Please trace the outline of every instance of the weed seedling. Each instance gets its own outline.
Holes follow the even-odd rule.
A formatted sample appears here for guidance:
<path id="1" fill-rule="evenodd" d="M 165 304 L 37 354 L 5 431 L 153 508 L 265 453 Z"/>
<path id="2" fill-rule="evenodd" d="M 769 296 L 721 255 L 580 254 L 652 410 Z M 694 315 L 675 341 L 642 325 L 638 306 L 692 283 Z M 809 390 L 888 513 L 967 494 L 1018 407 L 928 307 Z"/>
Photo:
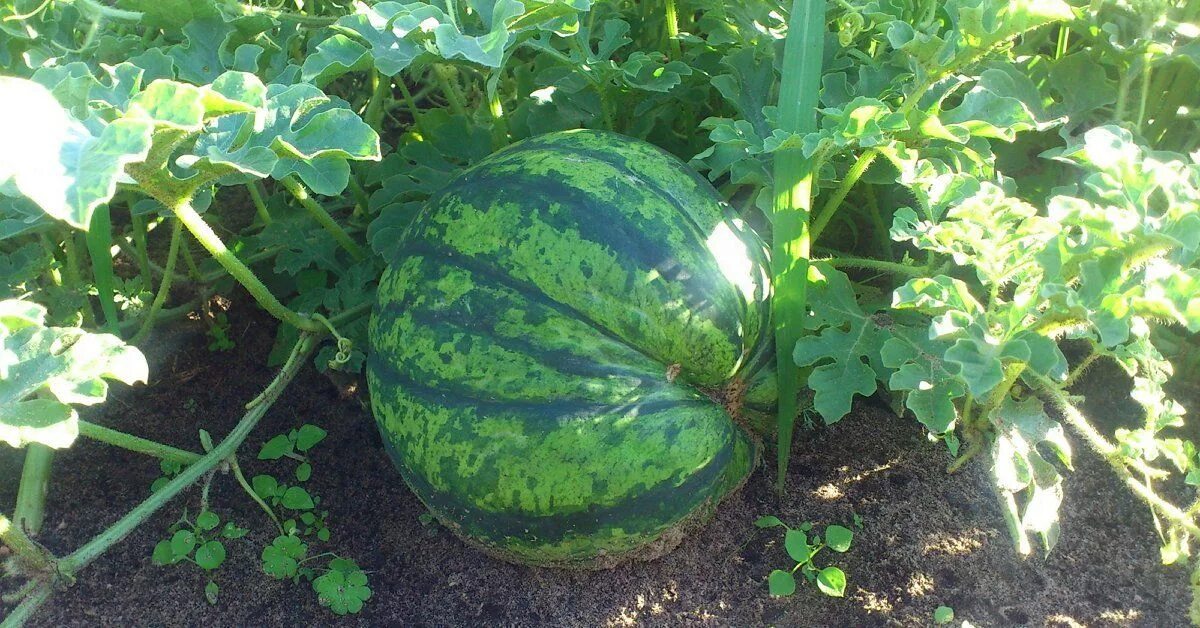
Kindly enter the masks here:
<path id="1" fill-rule="evenodd" d="M 796 528 L 792 528 L 775 516 L 763 516 L 754 523 L 759 528 L 785 527 L 784 541 L 785 551 L 797 563 L 789 570 L 775 569 L 767 576 L 770 595 L 774 597 L 791 596 L 797 589 L 795 574 L 798 570 L 810 584 L 815 584 L 823 594 L 833 597 L 843 597 L 847 583 L 846 574 L 836 566 L 817 567 L 815 560 L 820 552 L 827 548 L 840 554 L 849 550 L 853 539 L 853 531 L 841 525 L 830 525 L 825 528 L 824 536 L 814 532 L 813 522 L 805 522 Z"/>

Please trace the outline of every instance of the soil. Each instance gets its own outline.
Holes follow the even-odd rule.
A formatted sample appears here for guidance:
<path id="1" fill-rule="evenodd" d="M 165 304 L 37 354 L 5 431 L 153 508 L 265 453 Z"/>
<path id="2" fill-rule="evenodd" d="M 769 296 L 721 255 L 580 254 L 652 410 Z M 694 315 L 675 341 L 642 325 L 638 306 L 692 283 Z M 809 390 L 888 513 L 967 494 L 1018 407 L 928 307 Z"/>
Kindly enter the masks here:
<path id="1" fill-rule="evenodd" d="M 240 626 L 313 624 L 436 626 L 509 625 L 928 626 L 938 605 L 953 607 L 956 618 L 980 626 L 1185 625 L 1190 596 L 1184 567 L 1162 567 L 1150 517 L 1093 454 L 1077 451 L 1075 470 L 1068 475 L 1060 542 L 1049 558 L 1016 558 L 982 461 L 947 477 L 945 448 L 926 439 L 918 424 L 867 401 L 839 424 L 798 434 L 784 498 L 775 496 L 771 471 L 761 468 L 741 491 L 725 502 L 712 522 L 664 558 L 603 571 L 577 572 L 515 566 L 486 557 L 438 526 L 421 524 L 422 506 L 403 484 L 384 451 L 363 398 L 308 367 L 269 412 L 240 457 L 247 475 L 290 473 L 289 465 L 254 460 L 259 442 L 306 422 L 322 426 L 330 435 L 312 454 L 315 471 L 309 485 L 330 511 L 331 549 L 354 559 L 369 572 L 374 595 L 360 615 L 339 619 L 319 606 L 309 587 L 274 580 L 262 573 L 257 555 L 273 535 L 271 526 L 228 475 L 217 476 L 211 498 L 217 513 L 252 530 L 245 539 L 229 542 L 229 558 L 216 577 L 221 589 L 219 604 L 211 607 L 203 598 L 204 575 L 194 566 L 157 567 L 149 559 L 152 548 L 187 505 L 194 513 L 200 491 L 188 491 L 86 570 L 76 586 L 58 593 L 32 622 L 39 626 L 155 625 Z M 88 412 L 94 422 L 195 450 L 199 426 L 218 436 L 228 431 L 275 371 L 262 364 L 273 339 L 274 325 L 260 314 L 237 306 L 229 313 L 236 350 L 210 354 L 201 324 L 187 323 L 153 341 L 151 385 L 114 391 L 111 402 Z M 64 554 L 102 530 L 146 496 L 159 468 L 155 460 L 83 439 L 56 459 L 42 543 Z M 822 557 L 850 576 L 845 599 L 828 598 L 804 584 L 790 599 L 769 598 L 765 578 L 773 568 L 789 566 L 779 529 L 757 530 L 754 520 L 771 513 L 790 523 L 851 524 L 856 514 L 863 521 L 849 553 Z M 1119 376 L 1098 371 L 1094 377 L 1092 413 L 1129 417 Z M 10 513 L 15 494 L 19 455 L 0 447 L 0 508 Z"/>

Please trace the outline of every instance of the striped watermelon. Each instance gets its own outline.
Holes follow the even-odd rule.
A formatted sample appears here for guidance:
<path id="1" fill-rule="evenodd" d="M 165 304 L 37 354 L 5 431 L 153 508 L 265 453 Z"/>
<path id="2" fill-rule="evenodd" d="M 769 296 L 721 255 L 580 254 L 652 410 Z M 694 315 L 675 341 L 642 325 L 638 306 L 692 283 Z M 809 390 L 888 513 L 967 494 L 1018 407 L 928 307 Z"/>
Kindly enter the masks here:
<path id="1" fill-rule="evenodd" d="M 368 371 L 373 409 L 382 437 L 406 482 L 443 524 L 497 556 L 531 565 L 610 566 L 625 557 L 652 558 L 670 549 L 748 476 L 758 453 L 752 437 L 729 416 L 719 399 L 763 359 L 769 335 L 765 258 L 760 240 L 732 217 L 711 186 L 677 159 L 651 145 L 616 134 L 584 130 L 537 136 L 506 148 L 465 171 L 431 199 L 409 229 L 381 281 L 370 333 L 372 347 Z"/>

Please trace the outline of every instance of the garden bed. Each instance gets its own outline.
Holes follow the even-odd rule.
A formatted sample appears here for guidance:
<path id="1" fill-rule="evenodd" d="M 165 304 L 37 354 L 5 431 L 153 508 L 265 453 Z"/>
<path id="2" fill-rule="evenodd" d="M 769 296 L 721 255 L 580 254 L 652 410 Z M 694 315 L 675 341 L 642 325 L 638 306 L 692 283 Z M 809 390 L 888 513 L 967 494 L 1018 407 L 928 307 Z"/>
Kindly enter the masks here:
<path id="1" fill-rule="evenodd" d="M 1184 567 L 1162 567 L 1150 516 L 1090 452 L 1078 452 L 1062 512 L 1063 537 L 1049 559 L 1017 560 L 983 463 L 947 478 L 945 446 L 927 441 L 921 426 L 868 401 L 835 426 L 797 434 L 787 495 L 781 502 L 771 488 L 773 478 L 762 468 L 722 506 L 713 522 L 662 560 L 605 571 L 575 572 L 518 567 L 488 558 L 437 526 L 420 521 L 425 509 L 403 484 L 382 447 L 360 386 L 338 385 L 309 368 L 303 372 L 257 428 L 240 458 L 248 476 L 274 468 L 252 458 L 261 440 L 306 422 L 322 426 L 330 435 L 313 453 L 315 471 L 308 488 L 323 497 L 335 548 L 369 572 L 374 595 L 361 614 L 343 623 L 422 625 L 928 625 L 937 606 L 952 606 L 957 618 L 979 625 L 1183 625 L 1189 598 Z M 58 593 L 32 625 L 274 625 L 332 619 L 305 586 L 269 578 L 261 572 L 260 548 L 275 535 L 271 525 L 226 474 L 213 483 L 212 508 L 251 531 L 245 539 L 228 541 L 229 557 L 216 578 L 222 589 L 217 606 L 203 600 L 204 575 L 199 569 L 155 566 L 148 560 L 155 544 L 188 504 L 194 513 L 199 491 L 189 491 L 85 571 L 76 587 Z M 219 437 L 232 427 L 247 400 L 255 396 L 275 373 L 261 363 L 274 337 L 274 322 L 257 310 L 235 306 L 229 314 L 236 351 L 210 354 L 200 323 L 186 323 L 152 341 L 150 386 L 116 391 L 111 402 L 91 412 L 93 422 L 195 450 L 197 425 Z M 76 548 L 143 499 L 160 471 L 156 460 L 87 440 L 57 456 L 41 542 L 60 554 Z M 790 599 L 767 596 L 766 575 L 789 564 L 778 529 L 757 529 L 752 522 L 767 513 L 791 523 L 849 524 L 856 513 L 863 519 L 850 552 L 829 559 L 849 575 L 846 599 L 829 598 L 804 585 Z M 1096 370 L 1087 383 L 1093 417 L 1121 416 L 1128 398 L 1114 373 Z M 21 452 L 0 448 L 0 476 L 17 477 Z M 12 510 L 16 484 L 0 483 L 0 511 Z"/>

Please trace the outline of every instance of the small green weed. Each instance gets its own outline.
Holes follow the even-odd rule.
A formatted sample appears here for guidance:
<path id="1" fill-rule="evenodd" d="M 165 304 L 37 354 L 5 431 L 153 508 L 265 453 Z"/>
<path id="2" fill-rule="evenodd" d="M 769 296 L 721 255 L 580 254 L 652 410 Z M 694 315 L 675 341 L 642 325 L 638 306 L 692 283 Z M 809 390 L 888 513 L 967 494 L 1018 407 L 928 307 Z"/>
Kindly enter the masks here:
<path id="1" fill-rule="evenodd" d="M 820 552 L 827 548 L 840 554 L 850 550 L 854 534 L 851 529 L 838 525 L 830 525 L 825 528 L 823 536 L 814 532 L 813 522 L 805 522 L 794 529 L 775 516 L 763 516 L 754 523 L 759 528 L 785 527 L 784 540 L 785 551 L 797 563 L 789 570 L 775 569 L 767 576 L 770 595 L 774 597 L 785 597 L 795 593 L 797 585 L 794 573 L 799 570 L 808 582 L 815 585 L 824 594 L 833 597 L 844 597 L 847 581 L 846 574 L 836 566 L 817 567 L 815 560 Z M 856 524 L 860 525 L 861 519 L 856 516 Z"/>
<path id="2" fill-rule="evenodd" d="M 313 468 L 307 454 L 327 436 L 326 431 L 312 424 L 305 424 L 297 429 L 272 437 L 263 444 L 257 456 L 259 460 L 292 460 L 296 464 L 287 483 L 270 474 L 256 475 L 247 483 L 234 461 L 230 465 L 240 484 L 275 524 L 278 533 L 262 550 L 260 555 L 263 572 L 276 579 L 309 582 L 322 605 L 339 615 L 358 613 L 371 594 L 367 576 L 356 563 L 333 552 L 310 553 L 310 542 L 329 542 L 331 533 L 327 523 L 329 512 L 319 508 L 321 498 L 302 486 L 312 478 Z M 193 563 L 206 573 L 205 597 L 212 605 L 218 602 L 219 587 L 214 574 L 225 561 L 227 554 L 226 541 L 245 537 L 249 531 L 228 521 L 222 526 L 220 517 L 208 508 L 207 499 L 211 476 L 203 483 L 201 511 L 193 522 L 186 513 L 167 529 L 167 536 L 154 547 L 152 559 L 158 565 Z M 156 491 L 182 470 L 181 464 L 163 461 L 160 466 L 163 476 L 157 479 L 150 489 Z M 205 449 L 210 449 L 211 439 L 201 434 Z M 318 566 L 321 560 L 329 560 L 324 566 Z"/>

